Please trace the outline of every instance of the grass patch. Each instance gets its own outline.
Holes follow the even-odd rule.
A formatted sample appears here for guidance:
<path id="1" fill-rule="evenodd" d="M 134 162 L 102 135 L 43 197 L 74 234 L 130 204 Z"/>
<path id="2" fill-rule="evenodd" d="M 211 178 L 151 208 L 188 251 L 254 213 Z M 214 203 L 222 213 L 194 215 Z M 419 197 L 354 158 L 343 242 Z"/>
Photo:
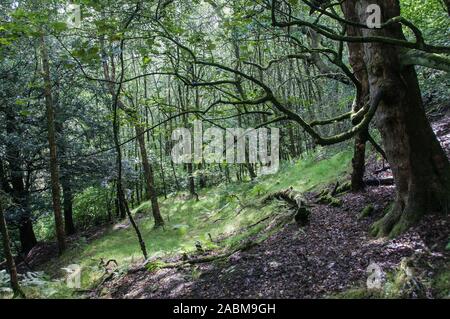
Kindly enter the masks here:
<path id="1" fill-rule="evenodd" d="M 265 217 L 277 213 L 280 209 L 276 202 L 263 207 L 256 205 L 260 198 L 270 193 L 291 187 L 301 192 L 307 191 L 342 178 L 343 174 L 348 172 L 351 155 L 351 151 L 345 151 L 320 161 L 316 160 L 315 154 L 291 164 L 284 164 L 277 174 L 258 177 L 255 182 L 224 184 L 199 191 L 199 201 L 182 199 L 174 193 L 166 199 L 160 199 L 160 211 L 166 223 L 165 228 L 154 229 L 149 202 L 144 202 L 133 210 L 133 215 L 140 211 L 146 216 L 137 221 L 145 241 L 149 256 L 154 258 L 196 251 L 195 242 L 199 241 L 204 249 L 228 248 L 236 245 L 247 237 L 257 234 L 265 227 L 264 223 L 248 228 Z M 63 275 L 61 268 L 71 264 L 78 264 L 83 267 L 82 278 L 82 288 L 86 289 L 100 278 L 103 270 L 99 266 L 100 260 L 115 259 L 121 267 L 126 267 L 142 258 L 134 231 L 130 228 L 117 230 L 110 229 L 100 238 L 88 244 L 84 243 L 71 248 L 59 258 L 40 267 L 54 277 Z M 223 239 L 218 243 L 214 243 L 218 238 Z"/>

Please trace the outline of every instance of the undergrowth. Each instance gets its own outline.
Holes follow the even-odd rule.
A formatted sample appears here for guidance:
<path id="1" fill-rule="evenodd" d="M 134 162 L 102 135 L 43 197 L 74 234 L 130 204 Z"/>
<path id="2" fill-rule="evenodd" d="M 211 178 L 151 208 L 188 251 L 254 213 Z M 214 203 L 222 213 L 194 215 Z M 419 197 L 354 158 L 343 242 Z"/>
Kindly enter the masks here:
<path id="1" fill-rule="evenodd" d="M 344 177 L 348 172 L 351 155 L 351 151 L 344 151 L 324 159 L 322 153 L 318 152 L 295 162 L 283 164 L 277 174 L 258 177 L 255 181 L 226 184 L 225 183 L 199 191 L 199 200 L 186 200 L 184 194 L 170 194 L 167 199 L 160 198 L 160 209 L 166 224 L 164 228 L 154 229 L 150 204 L 146 201 L 133 210 L 143 236 L 151 259 L 167 257 L 177 254 L 194 254 L 196 250 L 195 242 L 199 242 L 204 250 L 223 249 L 231 249 L 246 239 L 261 232 L 271 219 L 264 223 L 259 221 L 270 215 L 275 216 L 283 210 L 279 203 L 275 202 L 265 206 L 259 204 L 261 198 L 269 193 L 291 187 L 302 192 L 314 189 Z M 101 262 L 114 259 L 123 271 L 135 262 L 143 260 L 135 234 L 131 227 L 127 226 L 127 221 L 122 221 L 124 229 L 115 229 L 111 227 L 99 238 L 89 243 L 85 241 L 72 247 L 60 257 L 41 265 L 39 269 L 46 271 L 46 276 L 53 278 L 62 278 L 64 274 L 63 268 L 71 264 L 77 264 L 82 267 L 81 290 L 89 289 L 98 282 L 104 273 Z M 80 296 L 72 289 L 66 289 L 63 281 L 52 282 L 52 293 L 47 293 L 45 297 L 72 298 Z M 38 297 L 39 293 L 26 287 L 24 291 L 33 297 Z"/>

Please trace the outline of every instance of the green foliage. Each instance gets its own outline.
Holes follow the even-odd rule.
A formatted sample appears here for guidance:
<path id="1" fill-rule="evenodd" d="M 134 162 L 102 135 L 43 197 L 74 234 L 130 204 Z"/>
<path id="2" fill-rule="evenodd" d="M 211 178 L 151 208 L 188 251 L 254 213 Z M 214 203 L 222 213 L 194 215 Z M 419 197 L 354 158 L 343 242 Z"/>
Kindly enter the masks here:
<path id="1" fill-rule="evenodd" d="M 449 18 L 442 0 L 429 0 L 425 1 L 407 0 L 401 0 L 402 16 L 409 20 L 422 31 L 424 37 L 427 43 L 438 45 L 450 46 L 450 37 Z M 440 104 L 445 104 L 449 95 L 448 86 L 441 84 L 450 82 L 450 75 L 448 72 L 438 71 L 423 67 L 417 67 L 418 76 L 421 86 L 422 94 L 425 98 L 424 101 L 429 108 L 438 108 Z M 410 39 L 414 39 L 413 33 L 408 28 L 404 27 L 404 31 Z"/>
<path id="2" fill-rule="evenodd" d="M 199 202 L 182 194 L 173 194 L 165 200 L 160 198 L 160 207 L 162 215 L 166 222 L 165 228 L 154 229 L 151 214 L 145 214 L 146 218 L 142 218 L 137 220 L 148 249 L 150 258 L 154 258 L 186 253 L 196 254 L 195 242 L 200 241 L 204 250 L 230 248 L 239 245 L 248 238 L 261 232 L 268 224 L 260 223 L 255 226 L 249 227 L 268 216 L 275 216 L 279 204 L 275 202 L 263 207 L 245 204 L 259 202 L 261 198 L 269 193 L 292 186 L 298 191 L 307 191 L 336 179 L 348 171 L 348 160 L 351 154 L 348 150 L 317 163 L 316 155 L 312 154 L 292 165 L 284 165 L 277 174 L 259 177 L 256 183 L 241 183 L 223 184 L 213 188 L 204 189 L 199 192 Z M 122 266 L 128 265 L 142 258 L 132 227 L 117 230 L 109 229 L 104 236 L 89 243 L 73 248 L 61 257 L 42 266 L 42 269 L 54 269 L 53 275 L 58 277 L 59 269 L 69 264 L 79 264 L 83 266 L 82 288 L 87 288 L 95 282 L 101 274 L 96 268 L 101 258 L 105 260 L 114 259 Z M 100 198 L 106 198 L 107 190 L 92 187 L 76 198 L 77 211 L 93 218 L 99 214 L 104 214 L 104 201 Z M 150 211 L 150 202 L 144 202 L 131 213 Z M 155 271 L 160 265 L 157 261 L 148 266 Z M 230 194 L 239 194 L 239 201 Z M 265 237 L 278 230 L 273 229 Z"/>
<path id="3" fill-rule="evenodd" d="M 402 16 L 409 20 L 423 32 L 425 37 L 429 43 L 445 45 L 449 45 L 450 33 L 448 15 L 441 0 L 429 0 L 425 1 L 409 0 L 401 0 L 401 12 Z M 411 31 L 406 27 L 403 29 L 412 37 Z"/>
<path id="4" fill-rule="evenodd" d="M 49 212 L 44 215 L 40 216 L 40 218 L 36 221 L 34 225 L 34 229 L 36 236 L 38 240 L 51 240 L 54 238 L 55 234 L 54 218 L 52 213 L 50 212 Z"/>
<path id="5" fill-rule="evenodd" d="M 82 228 L 86 228 L 93 225 L 98 225 L 104 223 L 108 217 L 108 213 L 107 209 L 111 206 L 110 201 L 110 196 L 111 190 L 106 187 L 89 187 L 81 193 L 76 195 L 74 199 L 74 218 L 76 221 L 78 227 Z"/>
<path id="6" fill-rule="evenodd" d="M 42 271 L 36 271 L 34 272 L 27 272 L 20 276 L 20 285 L 27 298 L 31 299 L 36 298 L 53 298 L 57 299 L 62 298 L 72 298 L 73 296 L 74 290 L 67 287 L 63 279 L 52 279 Z M 4 270 L 0 270 L 0 299 L 11 299 L 13 295 L 12 289 L 9 288 L 9 274 Z"/>

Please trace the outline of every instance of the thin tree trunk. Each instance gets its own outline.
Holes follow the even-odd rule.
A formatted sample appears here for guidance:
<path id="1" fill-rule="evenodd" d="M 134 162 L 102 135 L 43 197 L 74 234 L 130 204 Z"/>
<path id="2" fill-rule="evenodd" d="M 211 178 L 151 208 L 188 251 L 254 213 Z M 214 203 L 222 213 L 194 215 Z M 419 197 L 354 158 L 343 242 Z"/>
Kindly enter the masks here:
<path id="1" fill-rule="evenodd" d="M 159 137 L 160 155 L 160 172 L 163 188 L 163 194 L 165 199 L 167 199 L 167 189 L 165 173 L 163 165 L 163 151 L 164 153 L 163 146 L 162 136 L 161 133 Z"/>
<path id="2" fill-rule="evenodd" d="M 186 164 L 187 168 L 188 178 L 188 183 L 189 193 L 190 193 L 192 197 L 196 197 L 198 200 L 198 196 L 196 192 L 195 191 L 195 182 L 193 174 L 193 165 L 192 163 L 188 163 Z"/>
<path id="3" fill-rule="evenodd" d="M 50 75 L 49 62 L 48 54 L 44 36 L 41 34 L 41 44 L 42 66 L 44 85 L 44 91 L 46 106 L 46 111 L 48 134 L 48 140 L 50 152 L 50 167 L 51 183 L 53 207 L 55 220 L 55 228 L 59 252 L 61 255 L 66 248 L 64 225 L 61 209 L 60 189 L 59 180 L 59 176 L 57 156 L 57 147 L 56 143 L 55 130 L 54 107 L 52 97 L 52 87 Z"/>
<path id="4" fill-rule="evenodd" d="M 176 190 L 179 191 L 181 188 L 180 184 L 177 177 L 175 168 L 174 164 L 172 160 L 170 160 L 172 171 L 174 178 L 176 186 Z"/>
<path id="5" fill-rule="evenodd" d="M 71 185 L 71 174 L 69 170 L 69 160 L 66 158 L 61 161 L 60 168 L 60 182 L 63 192 L 63 208 L 65 231 L 66 235 L 73 235 L 76 231 L 73 219 L 73 195 Z M 54 91 L 55 120 L 55 130 L 58 137 L 57 142 L 57 150 L 63 159 L 66 154 L 66 140 L 64 136 L 61 114 L 62 110 L 59 98 L 59 79 L 57 79 Z"/>
<path id="6" fill-rule="evenodd" d="M 124 192 L 122 181 L 122 152 L 119 139 L 120 131 L 120 120 L 118 116 L 118 111 L 120 100 L 120 94 L 124 76 L 124 43 L 123 39 L 120 44 L 120 54 L 119 58 L 121 67 L 121 72 L 119 78 L 119 82 L 117 90 L 112 82 L 109 82 L 109 88 L 112 100 L 113 122 L 113 137 L 117 158 L 117 191 L 118 205 L 121 211 L 125 212 L 137 236 L 141 251 L 146 260 L 148 257 L 146 246 L 138 226 L 134 220 L 128 205 Z M 103 59 L 103 64 L 105 79 L 116 81 L 114 61 L 114 57 L 111 57 L 111 74 L 109 73 L 107 60 Z"/>
<path id="7" fill-rule="evenodd" d="M 0 231 L 2 236 L 3 248 L 3 252 L 6 258 L 7 265 L 8 271 L 10 275 L 10 282 L 15 296 L 25 297 L 25 295 L 21 289 L 18 278 L 16 266 L 14 260 L 10 246 L 10 239 L 4 215 L 1 194 L 0 192 Z"/>
<path id="8" fill-rule="evenodd" d="M 146 183 L 146 194 L 147 199 L 151 201 L 152 212 L 154 219 L 154 227 L 156 228 L 160 227 L 164 225 L 164 221 L 160 213 L 160 211 L 157 196 L 154 185 L 154 180 L 153 171 L 151 165 L 148 160 L 147 150 L 146 150 L 144 133 L 142 129 L 139 125 L 135 125 L 135 129 L 140 150 L 143 170 Z"/>

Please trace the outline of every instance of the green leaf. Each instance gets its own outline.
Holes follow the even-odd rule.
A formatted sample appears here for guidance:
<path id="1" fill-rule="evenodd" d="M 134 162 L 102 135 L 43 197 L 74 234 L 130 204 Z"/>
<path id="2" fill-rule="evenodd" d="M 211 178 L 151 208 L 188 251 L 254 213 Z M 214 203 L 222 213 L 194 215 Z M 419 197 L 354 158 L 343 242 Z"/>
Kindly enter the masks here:
<path id="1" fill-rule="evenodd" d="M 144 56 L 142 60 L 144 66 L 146 66 L 151 62 L 151 58 L 147 56 Z"/>
<path id="2" fill-rule="evenodd" d="M 67 24 L 64 22 L 55 22 L 51 24 L 53 25 L 52 26 L 55 31 L 58 32 L 66 31 L 68 28 Z"/>

